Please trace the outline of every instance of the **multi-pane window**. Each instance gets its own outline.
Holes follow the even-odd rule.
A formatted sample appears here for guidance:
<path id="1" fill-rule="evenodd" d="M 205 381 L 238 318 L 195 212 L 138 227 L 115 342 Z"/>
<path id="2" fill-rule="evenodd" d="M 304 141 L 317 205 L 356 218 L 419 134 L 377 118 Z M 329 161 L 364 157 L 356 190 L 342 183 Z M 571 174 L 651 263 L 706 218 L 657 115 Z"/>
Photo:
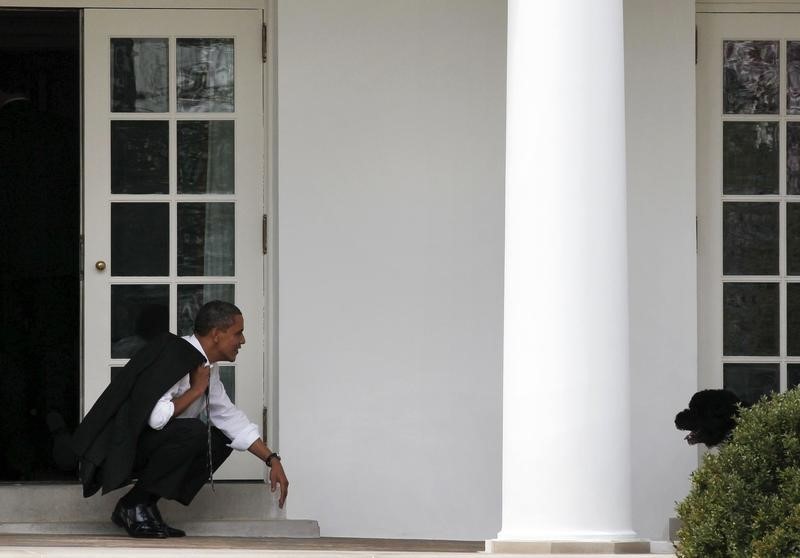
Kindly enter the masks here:
<path id="1" fill-rule="evenodd" d="M 110 38 L 110 180 L 111 262 L 110 267 L 111 359 L 127 359 L 150 338 L 169 329 L 171 305 L 176 310 L 178 335 L 192 334 L 194 315 L 202 304 L 214 298 L 234 302 L 236 273 L 235 250 L 236 189 L 235 178 L 235 135 L 234 40 L 230 38 L 122 38 Z M 231 398 L 235 398 L 235 366 L 221 367 L 221 376 Z"/>
<path id="2" fill-rule="evenodd" d="M 750 403 L 766 393 L 800 385 L 800 41 L 770 40 L 727 40 L 723 42 L 722 157 L 722 238 L 723 384 Z"/>

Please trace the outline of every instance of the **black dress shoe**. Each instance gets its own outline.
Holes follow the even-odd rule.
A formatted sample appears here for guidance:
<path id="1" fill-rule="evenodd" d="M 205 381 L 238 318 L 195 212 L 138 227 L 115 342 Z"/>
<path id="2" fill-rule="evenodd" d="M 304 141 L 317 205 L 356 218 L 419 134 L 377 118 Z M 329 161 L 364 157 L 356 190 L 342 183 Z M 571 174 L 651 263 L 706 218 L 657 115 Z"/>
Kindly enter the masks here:
<path id="1" fill-rule="evenodd" d="M 169 537 L 182 537 L 186 535 L 186 531 L 169 526 L 163 519 L 158 508 L 156 503 L 155 502 L 148 504 L 148 509 L 151 515 L 159 522 L 160 522 Z"/>
<path id="2" fill-rule="evenodd" d="M 152 514 L 147 504 L 138 504 L 131 507 L 124 507 L 121 502 L 118 502 L 111 516 L 112 521 L 117 525 L 125 529 L 129 536 L 137 538 L 166 538 L 168 535 L 163 523 L 157 520 Z"/>

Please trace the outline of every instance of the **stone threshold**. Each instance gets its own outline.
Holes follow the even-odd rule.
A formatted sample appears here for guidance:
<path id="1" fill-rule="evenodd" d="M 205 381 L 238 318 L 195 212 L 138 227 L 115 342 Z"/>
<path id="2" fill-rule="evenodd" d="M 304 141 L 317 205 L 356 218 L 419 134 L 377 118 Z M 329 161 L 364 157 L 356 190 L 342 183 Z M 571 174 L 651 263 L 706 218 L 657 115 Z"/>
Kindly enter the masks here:
<path id="1" fill-rule="evenodd" d="M 18 535 L 0 534 L 0 558 L 70 558 L 95 557 L 197 558 L 236 557 L 249 558 L 268 555 L 272 558 L 364 558 L 368 556 L 381 556 L 387 558 L 473 558 L 484 553 L 484 541 L 423 540 L 405 539 L 367 539 L 328 537 L 301 539 L 293 538 L 188 536 L 183 538 L 154 540 L 130 538 L 120 533 L 116 535 Z M 593 556 L 609 556 L 604 553 L 559 554 L 561 558 L 589 558 Z M 646 552 L 641 554 L 627 554 L 630 558 L 654 556 Z M 552 554 L 527 553 L 526 556 L 552 556 Z M 521 553 L 496 555 L 517 558 Z"/>
<path id="2" fill-rule="evenodd" d="M 653 555 L 674 555 L 675 549 L 671 542 L 664 541 L 632 540 L 536 540 L 529 541 L 515 540 L 496 540 L 486 540 L 485 549 L 486 554 L 503 555 L 548 556 L 552 555 L 593 556 L 634 555 L 638 556 Z"/>
<path id="3" fill-rule="evenodd" d="M 321 535 L 316 521 L 278 519 L 280 520 L 195 520 L 169 522 L 175 527 L 185 530 L 187 534 L 200 535 L 207 537 L 245 537 L 262 538 L 266 537 L 291 538 L 317 538 Z M 124 531 L 109 520 L 101 522 L 39 522 L 17 523 L 0 523 L 0 534 L 31 535 L 63 535 L 67 536 L 96 535 L 124 535 Z"/>
<path id="4" fill-rule="evenodd" d="M 340 556 L 348 554 L 382 553 L 444 554 L 452 558 L 460 554 L 473 556 L 483 551 L 484 541 L 425 540 L 403 539 L 372 539 L 325 537 L 316 538 L 242 537 L 189 536 L 181 538 L 157 539 L 134 539 L 119 533 L 115 535 L 58 535 L 0 534 L 0 557 L 5 558 L 4 549 L 23 549 L 30 552 L 25 556 L 62 556 L 58 552 L 70 550 L 69 556 L 84 556 L 83 552 L 96 551 L 100 554 L 116 555 L 115 550 L 152 555 L 150 552 L 169 551 L 187 552 L 186 556 L 195 556 L 204 551 L 247 551 L 289 553 L 293 556 L 304 553 L 313 553 L 317 555 Z"/>

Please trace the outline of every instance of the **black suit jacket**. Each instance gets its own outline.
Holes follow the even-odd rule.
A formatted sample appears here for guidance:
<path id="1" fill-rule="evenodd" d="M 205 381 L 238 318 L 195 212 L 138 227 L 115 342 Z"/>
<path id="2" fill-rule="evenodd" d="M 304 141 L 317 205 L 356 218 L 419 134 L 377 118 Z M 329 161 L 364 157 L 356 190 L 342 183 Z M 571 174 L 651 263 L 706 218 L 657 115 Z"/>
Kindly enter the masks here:
<path id="1" fill-rule="evenodd" d="M 86 415 L 73 436 L 73 448 L 79 459 L 84 498 L 90 496 L 102 487 L 103 494 L 125 485 L 131 480 L 139 435 L 147 427 L 147 422 L 154 406 L 160 397 L 181 378 L 205 361 L 203 355 L 184 339 L 166 332 L 139 350 L 123 369 L 114 376 L 110 384 Z"/>

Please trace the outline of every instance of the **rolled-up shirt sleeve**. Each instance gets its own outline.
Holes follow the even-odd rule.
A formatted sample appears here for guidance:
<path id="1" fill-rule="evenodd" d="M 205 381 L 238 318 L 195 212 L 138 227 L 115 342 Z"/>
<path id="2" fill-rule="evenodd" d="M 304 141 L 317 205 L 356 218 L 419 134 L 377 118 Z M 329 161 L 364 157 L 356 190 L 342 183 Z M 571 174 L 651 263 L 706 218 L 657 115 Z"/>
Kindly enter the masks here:
<path id="1" fill-rule="evenodd" d="M 173 397 L 173 392 L 175 388 L 172 389 L 161 397 L 155 405 L 150 415 L 148 422 L 149 426 L 156 430 L 161 430 L 173 416 L 174 412 L 174 405 L 172 401 Z"/>
<path id="2" fill-rule="evenodd" d="M 231 441 L 229 445 L 233 450 L 243 451 L 248 449 L 260 436 L 258 426 L 250 421 L 246 415 L 231 402 L 220 379 L 217 366 L 217 369 L 211 374 L 209 394 L 209 413 L 212 424 L 224 433 Z"/>

